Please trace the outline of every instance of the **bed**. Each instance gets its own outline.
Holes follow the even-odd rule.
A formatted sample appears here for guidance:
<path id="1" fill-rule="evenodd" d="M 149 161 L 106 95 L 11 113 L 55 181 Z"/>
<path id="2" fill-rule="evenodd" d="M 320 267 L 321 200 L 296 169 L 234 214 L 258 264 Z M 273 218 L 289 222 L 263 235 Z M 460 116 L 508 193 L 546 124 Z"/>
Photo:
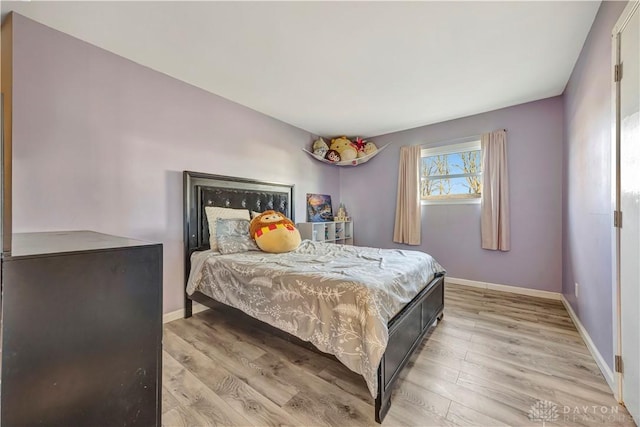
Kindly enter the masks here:
<path id="1" fill-rule="evenodd" d="M 186 171 L 184 175 L 185 289 L 185 318 L 192 316 L 192 301 L 198 301 L 206 305 L 222 303 L 233 307 L 238 316 L 251 316 L 291 337 L 290 341 L 315 347 L 316 351 L 335 357 L 349 368 L 361 374 L 375 399 L 375 420 L 381 423 L 391 405 L 391 392 L 402 369 L 428 330 L 442 319 L 444 306 L 444 271 L 432 258 L 422 252 L 350 247 L 304 241 L 296 251 L 286 254 L 268 254 L 257 252 L 223 255 L 209 250 L 209 233 L 205 207 L 211 206 L 247 209 L 260 212 L 270 209 L 278 211 L 293 219 L 293 186 L 231 177 L 204 174 Z"/>

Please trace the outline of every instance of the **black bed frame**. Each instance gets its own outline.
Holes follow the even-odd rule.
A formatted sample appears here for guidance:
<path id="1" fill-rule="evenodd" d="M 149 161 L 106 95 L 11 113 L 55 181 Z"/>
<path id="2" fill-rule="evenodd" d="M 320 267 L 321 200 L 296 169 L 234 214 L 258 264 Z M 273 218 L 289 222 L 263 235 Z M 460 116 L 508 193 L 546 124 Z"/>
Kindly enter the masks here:
<path id="1" fill-rule="evenodd" d="M 294 221 L 293 192 L 295 186 L 240 178 L 207 174 L 185 171 L 183 175 L 184 181 L 184 194 L 185 288 L 190 272 L 190 257 L 193 252 L 209 249 L 209 237 L 208 226 L 204 208 L 210 206 L 242 208 L 260 212 L 271 209 L 281 212 Z M 378 391 L 375 403 L 375 418 L 380 424 L 390 408 L 392 390 L 399 377 L 400 373 L 430 328 L 443 318 L 444 302 L 444 275 L 437 276 L 397 314 L 388 322 L 389 340 L 378 369 Z M 191 296 L 185 293 L 185 318 L 191 317 L 193 300 L 213 307 L 219 303 L 198 292 Z M 298 338 L 281 331 L 291 342 L 302 343 Z M 305 347 L 312 347 L 314 351 L 327 355 L 306 342 Z M 232 310 L 240 316 L 250 317 L 239 310 Z"/>

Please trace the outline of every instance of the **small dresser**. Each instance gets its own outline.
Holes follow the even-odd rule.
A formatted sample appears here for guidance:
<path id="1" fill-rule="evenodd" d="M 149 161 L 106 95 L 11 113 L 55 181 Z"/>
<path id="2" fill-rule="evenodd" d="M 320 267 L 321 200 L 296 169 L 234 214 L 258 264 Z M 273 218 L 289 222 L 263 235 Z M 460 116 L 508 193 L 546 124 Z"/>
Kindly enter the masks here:
<path id="1" fill-rule="evenodd" d="M 12 251 L 2 259 L 2 348 L 0 425 L 5 426 L 161 426 L 162 308 L 162 245 L 86 231 L 13 234 Z"/>

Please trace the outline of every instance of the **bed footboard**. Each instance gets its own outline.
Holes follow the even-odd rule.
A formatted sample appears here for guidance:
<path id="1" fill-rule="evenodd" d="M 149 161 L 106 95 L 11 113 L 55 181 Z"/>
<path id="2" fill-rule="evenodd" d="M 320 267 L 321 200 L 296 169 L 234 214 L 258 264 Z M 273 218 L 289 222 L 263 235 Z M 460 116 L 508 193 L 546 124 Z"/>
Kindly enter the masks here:
<path id="1" fill-rule="evenodd" d="M 435 322 L 442 319 L 444 307 L 444 276 L 437 276 L 406 306 L 388 323 L 389 333 L 389 338 L 386 351 L 383 356 L 378 369 L 378 392 L 375 404 L 375 418 L 378 423 L 382 422 L 391 405 L 391 395 L 392 389 L 402 369 L 406 364 L 426 333 Z"/>

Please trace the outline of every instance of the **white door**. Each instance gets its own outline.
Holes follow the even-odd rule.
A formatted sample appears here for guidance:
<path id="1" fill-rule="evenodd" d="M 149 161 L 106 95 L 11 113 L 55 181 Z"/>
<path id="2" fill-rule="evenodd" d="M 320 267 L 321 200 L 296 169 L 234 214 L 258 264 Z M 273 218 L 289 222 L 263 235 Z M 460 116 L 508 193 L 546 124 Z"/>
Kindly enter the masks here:
<path id="1" fill-rule="evenodd" d="M 620 170 L 620 209 L 622 216 L 620 231 L 620 314 L 622 369 L 622 400 L 636 422 L 640 422 L 640 265 L 640 115 L 639 111 L 640 99 L 640 62 L 639 58 L 640 46 L 640 16 L 637 5 L 632 3 L 622 16 L 624 22 L 619 37 L 619 62 L 621 66 L 621 73 L 619 102 Z"/>

